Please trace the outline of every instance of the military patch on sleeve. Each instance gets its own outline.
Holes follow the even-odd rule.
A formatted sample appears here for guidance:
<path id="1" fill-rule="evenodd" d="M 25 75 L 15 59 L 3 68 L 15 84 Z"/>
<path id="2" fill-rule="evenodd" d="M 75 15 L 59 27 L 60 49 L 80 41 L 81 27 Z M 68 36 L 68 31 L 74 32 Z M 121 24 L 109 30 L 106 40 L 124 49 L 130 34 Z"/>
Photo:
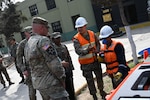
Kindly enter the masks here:
<path id="1" fill-rule="evenodd" d="M 49 54 L 52 55 L 56 55 L 56 50 L 50 45 L 49 44 L 45 44 L 42 48 L 44 50 Z"/>
<path id="2" fill-rule="evenodd" d="M 46 51 L 50 46 L 49 44 L 46 44 L 41 48 Z"/>

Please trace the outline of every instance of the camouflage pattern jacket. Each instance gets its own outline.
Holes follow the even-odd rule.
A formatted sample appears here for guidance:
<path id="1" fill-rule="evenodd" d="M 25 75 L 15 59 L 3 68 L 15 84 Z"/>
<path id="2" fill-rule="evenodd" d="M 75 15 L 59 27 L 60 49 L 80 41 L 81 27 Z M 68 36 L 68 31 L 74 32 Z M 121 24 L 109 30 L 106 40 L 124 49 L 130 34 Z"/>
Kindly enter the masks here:
<path id="1" fill-rule="evenodd" d="M 71 76 L 69 77 L 73 76 L 72 70 L 74 70 L 74 68 L 70 55 L 68 50 L 65 44 L 62 44 L 58 46 L 55 44 L 55 47 L 58 55 L 61 60 L 61 61 L 65 61 L 69 63 L 69 67 L 65 67 L 65 71 L 66 75 Z"/>
<path id="2" fill-rule="evenodd" d="M 29 70 L 28 64 L 26 64 L 25 57 L 24 56 L 24 52 L 25 44 L 27 43 L 27 39 L 22 40 L 20 43 L 19 43 L 17 48 L 16 55 L 17 65 L 21 70 L 23 73 L 25 70 Z"/>
<path id="3" fill-rule="evenodd" d="M 12 57 L 16 59 L 16 52 L 18 44 L 17 41 L 15 44 L 10 46 L 10 53 Z"/>
<path id="4" fill-rule="evenodd" d="M 64 83 L 65 79 L 65 71 L 63 67 L 62 66 L 61 62 L 56 53 L 56 51 L 52 43 L 49 39 L 48 37 L 35 34 L 36 35 L 31 36 L 28 41 L 25 47 L 25 58 L 28 63 L 29 61 L 29 66 L 31 70 L 31 74 L 33 85 L 35 89 L 42 89 L 51 88 L 53 92 L 53 89 L 57 90 L 56 91 L 56 92 L 64 90 L 65 92 L 63 85 L 62 87 L 62 83 Z M 56 89 L 53 87 L 57 87 L 57 89 Z"/>

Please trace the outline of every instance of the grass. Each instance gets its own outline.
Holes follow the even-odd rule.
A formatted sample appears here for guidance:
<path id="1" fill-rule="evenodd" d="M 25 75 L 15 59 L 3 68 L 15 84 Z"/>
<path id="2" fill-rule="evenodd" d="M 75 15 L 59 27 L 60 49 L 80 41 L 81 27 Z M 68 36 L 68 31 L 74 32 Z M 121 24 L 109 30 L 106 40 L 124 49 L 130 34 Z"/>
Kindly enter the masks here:
<path id="1" fill-rule="evenodd" d="M 134 68 L 132 67 L 136 66 L 136 63 L 135 65 L 132 59 L 131 61 L 128 61 L 127 63 L 130 68 Z M 139 63 L 143 62 L 143 58 L 141 57 L 139 57 L 138 60 Z"/>

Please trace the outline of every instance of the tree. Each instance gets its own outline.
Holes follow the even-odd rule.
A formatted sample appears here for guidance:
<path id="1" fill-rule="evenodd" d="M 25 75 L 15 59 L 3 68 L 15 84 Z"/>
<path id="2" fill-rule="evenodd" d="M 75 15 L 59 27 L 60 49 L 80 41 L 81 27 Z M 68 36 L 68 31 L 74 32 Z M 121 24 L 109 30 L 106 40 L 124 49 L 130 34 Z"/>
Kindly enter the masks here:
<path id="1" fill-rule="evenodd" d="M 106 7 L 110 7 L 114 5 L 118 5 L 119 9 L 122 22 L 125 28 L 125 30 L 127 34 L 127 36 L 129 40 L 131 46 L 133 59 L 134 64 L 137 64 L 138 63 L 138 59 L 137 56 L 135 42 L 134 44 L 133 38 L 131 34 L 131 30 L 129 25 L 125 16 L 124 9 L 123 5 L 122 0 L 91 0 L 92 2 L 93 3 L 97 5 L 100 5 L 102 8 L 102 6 Z"/>
<path id="2" fill-rule="evenodd" d="M 21 23 L 21 21 L 23 21 L 27 20 L 27 18 L 21 15 L 22 14 L 18 11 L 16 11 L 16 5 L 12 2 L 9 0 L 1 0 L 1 6 L 0 11 L 1 9 L 0 14 L 0 34 L 4 34 L 6 38 L 6 40 L 10 38 L 11 36 L 12 38 L 13 33 L 17 32 L 21 32 L 22 28 L 20 25 Z"/>

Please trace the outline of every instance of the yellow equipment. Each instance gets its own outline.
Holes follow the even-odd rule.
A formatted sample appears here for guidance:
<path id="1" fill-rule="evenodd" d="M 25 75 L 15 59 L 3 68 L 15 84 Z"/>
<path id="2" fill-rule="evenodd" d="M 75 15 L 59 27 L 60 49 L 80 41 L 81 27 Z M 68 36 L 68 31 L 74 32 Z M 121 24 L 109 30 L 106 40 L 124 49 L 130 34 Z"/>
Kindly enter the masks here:
<path id="1" fill-rule="evenodd" d="M 104 63 L 104 58 L 100 56 L 97 56 L 98 62 L 103 63 Z"/>
<path id="2" fill-rule="evenodd" d="M 122 73 L 118 72 L 115 74 L 113 74 L 113 76 L 116 82 L 120 80 L 122 76 Z"/>

